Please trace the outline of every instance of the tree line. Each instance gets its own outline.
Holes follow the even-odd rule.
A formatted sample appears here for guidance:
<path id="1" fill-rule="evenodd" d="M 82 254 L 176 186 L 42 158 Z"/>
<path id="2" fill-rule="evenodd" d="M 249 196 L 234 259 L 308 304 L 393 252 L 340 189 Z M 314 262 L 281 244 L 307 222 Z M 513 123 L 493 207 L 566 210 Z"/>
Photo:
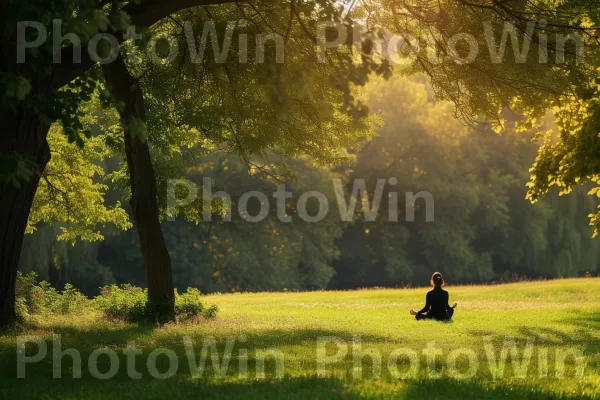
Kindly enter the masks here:
<path id="1" fill-rule="evenodd" d="M 207 292 L 336 289 L 378 286 L 391 287 L 426 284 L 432 270 L 440 270 L 451 283 L 503 281 L 518 278 L 551 278 L 597 274 L 600 260 L 600 244 L 592 238 L 593 229 L 588 225 L 588 216 L 598 205 L 582 188 L 564 197 L 552 193 L 534 205 L 526 199 L 528 168 L 535 159 L 538 146 L 533 131 L 516 132 L 513 125 L 496 134 L 487 123 L 471 128 L 454 118 L 454 104 L 435 101 L 428 79 L 423 76 L 404 77 L 396 76 L 386 81 L 370 83 L 361 96 L 378 119 L 376 134 L 352 155 L 352 161 L 333 167 L 316 166 L 311 158 L 283 159 L 295 178 L 284 180 L 259 169 L 250 170 L 245 162 L 222 152 L 206 155 L 189 170 L 186 177 L 201 186 L 207 176 L 213 180 L 213 191 L 226 191 L 231 197 L 233 211 L 243 193 L 255 190 L 271 196 L 284 181 L 287 190 L 295 195 L 286 201 L 286 214 L 293 217 L 299 194 L 312 190 L 324 193 L 330 205 L 328 215 L 321 222 L 310 223 L 294 217 L 289 223 L 280 221 L 274 202 L 265 221 L 257 223 L 247 222 L 234 211 L 229 222 L 224 217 L 224 205 L 215 199 L 212 220 L 192 222 L 180 216 L 176 221 L 164 221 L 161 226 L 173 263 L 174 286 L 182 290 L 191 285 Z M 35 271 L 58 286 L 73 281 L 88 294 L 95 294 L 100 286 L 112 283 L 145 284 L 145 269 L 137 235 L 129 227 L 102 229 L 104 241 L 92 243 L 79 240 L 72 246 L 69 236 L 56 240 L 60 224 L 43 226 L 26 240 L 20 267 L 23 271 Z M 357 180 L 364 179 L 369 198 L 374 199 L 378 179 L 397 179 L 396 185 L 385 185 L 376 221 L 366 221 L 359 204 L 352 222 L 342 220 L 337 210 L 333 179 L 345 181 L 344 199 L 349 199 Z M 405 192 L 430 192 L 434 201 L 434 221 L 427 221 L 424 202 L 417 199 L 414 221 L 405 220 Z M 316 215 L 319 205 L 309 200 L 307 207 L 309 214 Z M 248 211 L 256 216 L 261 205 L 249 202 Z M 389 219 L 389 207 L 397 208 L 397 222 Z M 111 186 L 108 196 L 119 200 L 118 190 Z M 399 194 L 397 203 L 389 204 L 391 191 Z M 132 210 L 117 207 L 112 213 L 128 212 Z M 48 166 L 51 170 L 58 157 Z"/>

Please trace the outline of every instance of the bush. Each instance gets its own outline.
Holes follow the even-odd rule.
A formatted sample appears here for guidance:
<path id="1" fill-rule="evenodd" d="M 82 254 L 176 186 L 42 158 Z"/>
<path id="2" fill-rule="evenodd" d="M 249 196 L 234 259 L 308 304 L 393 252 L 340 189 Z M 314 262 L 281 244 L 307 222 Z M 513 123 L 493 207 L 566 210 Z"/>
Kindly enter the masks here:
<path id="1" fill-rule="evenodd" d="M 33 273 L 25 275 L 18 271 L 15 290 L 16 304 L 16 311 L 18 316 L 22 318 L 40 311 L 41 307 L 39 299 L 37 295 L 37 274 Z"/>
<path id="2" fill-rule="evenodd" d="M 200 291 L 198 289 L 189 287 L 184 294 L 175 293 L 175 314 L 179 320 L 187 320 L 198 319 L 201 317 L 208 319 L 215 318 L 219 308 L 215 304 L 206 308 L 202 300 Z"/>
<path id="3" fill-rule="evenodd" d="M 57 290 L 45 281 L 40 281 L 36 273 L 23 274 L 19 272 L 17 276 L 16 290 L 16 311 L 19 318 L 23 319 L 31 315 L 58 314 L 68 314 L 78 312 L 91 305 L 101 312 L 105 317 L 130 322 L 156 322 L 155 314 L 158 306 L 163 306 L 173 310 L 169 305 L 162 305 L 150 304 L 147 299 L 147 290 L 127 284 L 121 285 L 112 285 L 103 287 L 97 297 L 90 301 L 70 284 L 66 284 L 62 291 Z M 201 318 L 208 319 L 215 318 L 218 311 L 217 307 L 213 305 L 208 307 L 203 303 L 200 291 L 195 288 L 188 288 L 186 292 L 181 294 L 175 292 L 174 316 L 170 314 L 169 319 L 174 318 L 179 321 L 197 321 Z"/>
<path id="4" fill-rule="evenodd" d="M 53 305 L 53 309 L 55 313 L 62 314 L 67 314 L 79 311 L 83 309 L 89 301 L 81 292 L 70 284 L 67 283 L 57 299 L 56 300 Z"/>
<path id="5" fill-rule="evenodd" d="M 113 285 L 103 287 L 100 294 L 94 301 L 99 310 L 108 318 L 123 320 L 129 322 L 155 322 L 156 306 L 147 302 L 147 290 L 127 284 L 119 286 Z M 199 320 L 201 318 L 208 319 L 215 318 L 218 311 L 218 309 L 215 305 L 207 307 L 204 304 L 199 290 L 195 288 L 188 288 L 186 292 L 181 294 L 175 292 L 175 318 L 179 321 Z"/>
<path id="6" fill-rule="evenodd" d="M 54 313 L 55 314 L 67 314 L 79 311 L 86 306 L 87 298 L 71 285 L 67 284 L 61 292 L 57 290 L 49 283 L 45 281 L 39 281 L 38 275 L 33 272 L 25 275 L 18 271 L 15 291 L 16 299 L 16 311 L 18 316 L 22 319 L 30 315 Z"/>
<path id="7" fill-rule="evenodd" d="M 130 322 L 139 321 L 146 319 L 147 290 L 127 284 L 119 285 L 114 285 L 106 286 L 101 289 L 100 295 L 95 298 L 94 301 L 99 309 L 107 318 L 114 319 L 118 319 Z"/>

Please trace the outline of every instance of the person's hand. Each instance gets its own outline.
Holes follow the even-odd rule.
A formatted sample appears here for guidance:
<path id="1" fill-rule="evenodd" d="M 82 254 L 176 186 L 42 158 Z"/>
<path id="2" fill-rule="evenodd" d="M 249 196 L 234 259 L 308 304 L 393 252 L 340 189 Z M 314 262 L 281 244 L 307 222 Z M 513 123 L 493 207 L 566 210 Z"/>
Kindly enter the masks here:
<path id="1" fill-rule="evenodd" d="M 454 302 L 451 307 L 454 308 L 458 307 L 457 306 L 457 304 L 458 303 Z"/>
<path id="2" fill-rule="evenodd" d="M 415 310 L 411 309 L 410 312 L 411 315 L 416 315 L 417 313 Z"/>

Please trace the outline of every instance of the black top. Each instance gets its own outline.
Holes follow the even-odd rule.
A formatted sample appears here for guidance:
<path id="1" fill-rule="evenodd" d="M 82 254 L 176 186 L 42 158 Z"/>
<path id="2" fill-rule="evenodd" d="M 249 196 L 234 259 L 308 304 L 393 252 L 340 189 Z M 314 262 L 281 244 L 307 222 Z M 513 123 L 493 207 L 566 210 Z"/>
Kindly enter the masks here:
<path id="1" fill-rule="evenodd" d="M 438 319 L 447 319 L 447 310 L 451 309 L 448 303 L 449 297 L 448 292 L 444 290 L 440 287 L 436 285 L 433 290 L 429 291 L 426 296 L 426 303 L 425 307 L 418 312 L 418 314 L 426 313 L 430 317 Z"/>

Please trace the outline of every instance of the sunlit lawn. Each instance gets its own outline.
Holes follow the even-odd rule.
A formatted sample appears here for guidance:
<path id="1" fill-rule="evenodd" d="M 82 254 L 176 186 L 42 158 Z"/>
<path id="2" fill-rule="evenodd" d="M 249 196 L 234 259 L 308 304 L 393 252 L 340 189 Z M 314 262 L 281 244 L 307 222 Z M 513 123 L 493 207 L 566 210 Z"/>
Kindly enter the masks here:
<path id="1" fill-rule="evenodd" d="M 221 310 L 216 320 L 194 324 L 171 325 L 157 328 L 104 321 L 91 311 L 84 315 L 45 318 L 0 337 L 0 392 L 5 398 L 140 399 L 205 398 L 276 399 L 406 398 L 410 399 L 489 398 L 600 398 L 600 279 L 588 278 L 491 286 L 448 287 L 451 302 L 458 301 L 459 307 L 452 322 L 415 321 L 408 313 L 409 309 L 422 307 L 426 289 L 331 292 L 215 295 L 206 297 L 207 303 L 217 304 Z M 198 376 L 192 377 L 184 344 L 185 337 L 192 339 L 194 361 L 199 362 L 203 345 L 214 337 L 221 361 L 227 350 L 227 342 L 232 343 L 230 364 L 224 374 L 219 374 L 210 362 Z M 17 379 L 17 335 L 40 336 L 48 342 L 48 353 L 41 362 L 26 364 L 25 379 Z M 520 362 L 529 339 L 532 351 L 529 363 L 519 376 L 508 357 L 503 376 L 492 379 L 489 360 L 499 357 L 506 338 L 514 338 Z M 107 346 L 119 355 L 117 375 L 105 381 L 93 377 L 87 364 L 93 350 Z M 177 355 L 175 376 L 164 380 L 151 377 L 147 365 L 150 352 L 159 347 L 173 349 Z M 73 379 L 73 363 L 68 355 L 62 361 L 62 379 L 53 379 L 52 334 L 61 334 L 62 349 L 75 348 L 82 354 L 82 379 Z M 583 377 L 576 376 L 576 360 L 567 356 L 563 377 L 555 365 L 558 353 L 579 350 L 583 356 Z M 321 365 L 326 377 L 317 377 L 318 339 L 331 342 L 322 348 L 332 361 L 338 351 L 348 353 L 339 361 Z M 131 342 L 144 351 L 136 357 L 135 369 L 142 374 L 142 380 L 129 377 L 125 350 Z M 283 377 L 277 375 L 275 357 L 265 357 L 265 376 L 260 376 L 260 350 L 279 350 L 283 356 Z M 164 353 L 156 359 L 158 373 L 168 373 L 169 359 Z M 109 372 L 109 357 L 102 354 L 98 359 L 98 371 Z M 428 348 L 440 349 L 434 363 L 428 362 Z M 410 371 L 408 354 L 413 353 L 419 358 Z M 27 357 L 35 354 L 38 346 L 27 344 Z M 373 358 L 381 368 L 381 377 L 374 376 Z M 360 363 L 359 346 L 365 356 Z M 467 361 L 469 351 L 475 360 Z M 343 346 L 333 344 L 333 340 L 339 340 Z M 416 370 L 416 376 L 407 375 Z"/>

